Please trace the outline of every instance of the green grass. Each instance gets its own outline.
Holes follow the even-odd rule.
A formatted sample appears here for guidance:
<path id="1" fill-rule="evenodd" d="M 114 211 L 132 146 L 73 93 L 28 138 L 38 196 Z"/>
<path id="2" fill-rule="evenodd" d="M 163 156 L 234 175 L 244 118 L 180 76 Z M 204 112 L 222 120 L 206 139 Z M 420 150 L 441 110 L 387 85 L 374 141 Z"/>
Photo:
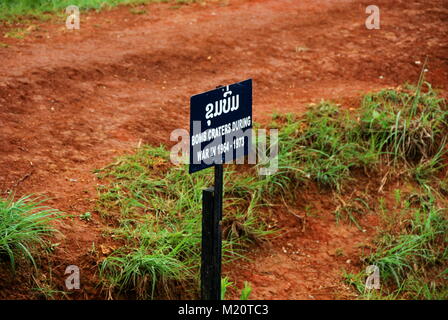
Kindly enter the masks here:
<path id="1" fill-rule="evenodd" d="M 88 222 L 92 220 L 92 216 L 90 212 L 86 212 L 84 213 L 79 216 L 80 220 L 82 220 Z"/>
<path id="2" fill-rule="evenodd" d="M 270 126 L 274 128 L 281 128 L 279 132 L 279 155 L 278 159 L 279 169 L 274 175 L 265 177 L 271 182 L 268 186 L 276 188 L 280 185 L 280 191 L 285 195 L 289 192 L 289 188 L 308 181 L 313 181 L 322 187 L 334 188 L 340 191 L 343 187 L 343 183 L 351 179 L 351 173 L 353 169 L 366 167 L 379 160 L 379 150 L 372 150 L 371 143 L 362 139 L 360 135 L 360 124 L 346 112 L 340 110 L 338 106 L 329 102 L 323 102 L 318 105 L 309 109 L 305 116 L 299 119 L 295 116 L 290 114 L 281 116 L 276 114 Z M 268 189 L 266 193 L 275 195 L 274 191 Z"/>
<path id="3" fill-rule="evenodd" d="M 120 5 L 139 5 L 154 2 L 167 2 L 170 0 L 60 0 L 56 1 L 52 0 L 2 0 L 0 3 L 0 20 L 9 21 L 16 21 L 26 17 L 42 19 L 48 19 L 53 14 L 65 15 L 65 8 L 71 5 L 77 5 L 82 11 L 89 10 L 98 10 L 110 8 Z M 173 0 L 174 2 L 183 4 L 186 3 L 197 2 L 194 0 Z M 143 14 L 144 9 L 131 12 L 138 14 Z"/>
<path id="4" fill-rule="evenodd" d="M 336 221 L 346 220 L 363 230 L 358 218 L 368 213 L 376 213 L 381 216 L 384 224 L 376 243 L 376 251 L 365 258 L 366 266 L 373 264 L 379 266 L 384 286 L 380 292 L 365 290 L 363 281 L 367 278 L 364 272 L 354 275 L 347 275 L 347 280 L 357 288 L 363 298 L 374 299 L 395 299 L 406 298 L 417 299 L 446 298 L 448 294 L 447 271 L 448 224 L 445 197 L 448 193 L 446 178 L 439 180 L 438 176 L 446 166 L 446 141 L 448 112 L 445 100 L 439 97 L 432 87 L 421 78 L 417 86 L 406 85 L 400 90 L 386 90 L 366 95 L 362 101 L 361 108 L 350 114 L 332 103 L 324 102 L 310 108 L 303 118 L 292 115 L 274 115 L 271 128 L 279 128 L 279 172 L 265 178 L 272 183 L 266 184 L 268 196 L 277 193 L 286 197 L 290 194 L 291 187 L 311 182 L 317 183 L 320 187 L 334 189 L 335 200 L 341 204 L 335 210 Z M 386 177 L 407 181 L 420 190 L 417 194 L 418 204 L 413 204 L 411 200 L 403 200 L 403 191 L 395 190 L 393 197 L 396 203 L 393 211 L 384 204 L 373 208 L 368 200 L 356 196 L 347 200 L 343 199 L 345 188 L 356 182 L 358 174 L 383 177 L 383 185 L 387 182 Z M 275 185 L 281 188 L 270 189 Z"/>
<path id="5" fill-rule="evenodd" d="M 249 300 L 250 295 L 252 291 L 251 284 L 250 286 L 249 282 L 246 281 L 245 280 L 243 289 L 241 291 L 240 300 Z"/>
<path id="6" fill-rule="evenodd" d="M 383 280 L 393 279 L 397 285 L 401 284 L 405 273 L 413 271 L 413 264 L 423 260 L 418 264 L 435 263 L 447 258 L 446 253 L 433 250 L 432 245 L 440 242 L 446 244 L 447 239 L 444 238 L 448 229 L 448 224 L 444 216 L 445 209 L 438 209 L 433 204 L 428 208 L 422 207 L 415 209 L 411 209 L 411 217 L 405 223 L 406 227 L 397 235 L 391 238 L 389 234 L 384 235 L 379 241 L 380 246 L 377 252 L 368 258 L 369 262 L 378 266 L 382 272 Z"/>
<path id="7" fill-rule="evenodd" d="M 384 297 L 395 298 L 413 294 L 417 297 L 444 295 L 439 283 L 427 282 L 427 278 L 444 276 L 434 274 L 447 258 L 446 241 L 446 212 L 438 194 L 448 193 L 448 182 L 434 178 L 443 170 L 445 161 L 447 108 L 445 101 L 439 98 L 430 85 L 420 81 L 417 87 L 406 86 L 401 90 L 385 90 L 365 96 L 360 109 L 355 112 L 349 112 L 332 103 L 324 101 L 312 107 L 301 117 L 291 114 L 274 114 L 269 128 L 278 128 L 278 169 L 273 175 L 259 176 L 256 171 L 265 164 L 253 166 L 226 166 L 223 231 L 223 254 L 225 263 L 243 257 L 245 247 L 270 235 L 269 220 L 265 207 L 294 200 L 296 192 L 290 192 L 311 182 L 330 193 L 340 204 L 335 211 L 335 221 L 347 220 L 362 230 L 359 217 L 377 212 L 387 225 L 377 240 L 377 251 L 366 258 L 366 263 L 379 265 L 387 289 L 376 298 Z M 212 185 L 212 172 L 208 169 L 189 176 L 187 166 L 174 166 L 170 164 L 168 151 L 163 147 L 144 146 L 131 155 L 125 156 L 97 172 L 104 185 L 99 187 L 99 198 L 96 209 L 111 226 L 105 233 L 120 244 L 120 249 L 107 256 L 100 266 L 100 275 L 104 286 L 111 296 L 134 295 L 139 298 L 192 298 L 198 295 L 200 252 L 201 203 L 202 189 Z M 395 199 L 393 211 L 384 202 L 374 206 L 367 192 L 344 201 L 344 195 L 360 175 L 394 177 L 400 180 L 406 180 L 427 195 L 416 205 L 400 190 L 395 190 L 391 198 Z M 422 282 L 422 292 L 416 293 L 411 288 Z M 401 231 L 394 230 L 395 226 L 404 226 Z"/>
<path id="8" fill-rule="evenodd" d="M 186 166 L 172 166 L 169 162 L 169 152 L 162 147 L 143 146 L 134 154 L 119 159 L 113 164 L 97 172 L 98 176 L 109 183 L 99 189 L 99 199 L 97 210 L 104 219 L 110 222 L 111 228 L 107 231 L 113 239 L 122 243 L 121 247 L 106 258 L 100 266 L 100 274 L 110 295 L 124 293 L 134 295 L 138 298 L 179 297 L 174 294 L 182 291 L 182 297 L 197 297 L 201 244 L 201 204 L 202 190 L 212 185 L 212 171 L 206 170 L 190 175 Z M 260 240 L 272 233 L 264 219 L 261 209 L 265 203 L 260 195 L 261 185 L 257 180 L 255 173 L 248 174 L 236 173 L 232 167 L 227 167 L 225 174 L 224 218 L 222 223 L 223 237 L 223 256 L 226 263 L 242 256 L 242 250 L 249 244 Z"/>
<path id="9" fill-rule="evenodd" d="M 339 205 L 335 211 L 336 222 L 343 220 L 349 221 L 349 222 L 354 224 L 359 230 L 363 230 L 363 229 L 358 222 L 357 216 L 364 215 L 371 211 L 370 207 L 367 201 L 361 198 L 357 198 L 351 199 L 347 202 L 346 202 L 336 195 L 336 198 L 339 198 L 341 205 Z"/>
<path id="10" fill-rule="evenodd" d="M 361 115 L 362 131 L 363 137 L 373 139 L 377 148 L 383 151 L 393 163 L 402 162 L 409 164 L 423 163 L 431 159 L 445 147 L 445 136 L 447 125 L 448 113 L 444 100 L 438 97 L 429 84 L 425 83 L 427 87 L 426 93 L 422 93 L 422 84 L 416 87 L 408 86 L 403 91 L 385 90 L 375 94 L 366 95 L 362 104 L 363 113 Z"/>
<path id="11" fill-rule="evenodd" d="M 390 298 L 413 299 L 448 299 L 448 289 L 447 265 L 448 257 L 448 218 L 447 209 L 440 200 L 436 200 L 435 195 L 423 193 L 415 200 L 406 200 L 404 207 L 399 210 L 392 208 L 387 211 L 388 220 L 376 240 L 376 251 L 364 257 L 365 265 L 375 265 L 379 267 L 382 285 L 382 290 L 378 292 L 366 290 L 363 282 L 366 276 L 363 271 L 356 275 L 346 275 L 347 281 L 355 286 L 363 298 L 371 299 Z M 408 198 L 416 198 L 415 193 Z"/>
<path id="12" fill-rule="evenodd" d="M 28 196 L 15 201 L 10 199 L 4 200 L 0 200 L 0 259 L 9 261 L 14 271 L 17 263 L 20 258 L 25 258 L 30 261 L 36 266 L 34 251 L 46 243 L 44 237 L 55 231 L 50 222 L 61 217 L 57 211 L 41 205 L 43 203 Z"/>
<path id="13" fill-rule="evenodd" d="M 226 295 L 229 288 L 233 289 L 237 288 L 236 287 L 233 282 L 230 281 L 228 277 L 225 277 L 221 279 L 221 300 L 225 300 L 226 299 Z M 251 286 L 249 282 L 245 281 L 244 283 L 244 287 L 242 288 L 240 296 L 240 300 L 249 300 L 252 290 Z"/>
<path id="14" fill-rule="evenodd" d="M 407 86 L 402 91 L 386 90 L 366 95 L 363 100 L 360 109 L 356 112 L 348 112 L 329 102 L 322 102 L 316 106 L 311 107 L 304 117 L 298 119 L 294 114 L 274 115 L 270 128 L 280 128 L 279 137 L 279 169 L 276 174 L 266 177 L 270 182 L 267 187 L 287 192 L 289 187 L 311 180 L 317 182 L 320 186 L 334 188 L 341 191 L 345 183 L 351 180 L 355 170 L 372 171 L 379 170 L 381 165 L 387 165 L 398 170 L 403 169 L 419 183 L 424 184 L 428 178 L 432 177 L 444 167 L 443 161 L 446 150 L 446 138 L 448 115 L 448 110 L 444 99 L 440 98 L 428 83 L 420 83 L 417 87 Z M 273 190 L 267 189 L 267 194 L 274 194 Z"/>
<path id="15" fill-rule="evenodd" d="M 445 198 L 437 189 L 437 175 L 446 165 L 447 110 L 445 101 L 437 96 L 428 83 L 424 91 L 422 78 L 417 87 L 407 86 L 404 92 L 397 92 L 390 90 L 383 91 L 375 95 L 368 95 L 364 100 L 364 113 L 361 119 L 363 123 L 363 133 L 365 137 L 374 137 L 388 162 L 420 187 L 420 191 L 410 195 L 403 201 L 403 193 L 395 191 L 395 208 L 388 208 L 383 205 L 382 213 L 385 231 L 381 232 L 378 238 L 376 251 L 366 258 L 367 264 L 375 264 L 380 268 L 382 280 L 386 285 L 381 294 L 369 292 L 365 297 L 390 297 L 410 299 L 446 299 L 448 295 L 448 280 L 445 274 L 448 257 L 448 218 Z"/>

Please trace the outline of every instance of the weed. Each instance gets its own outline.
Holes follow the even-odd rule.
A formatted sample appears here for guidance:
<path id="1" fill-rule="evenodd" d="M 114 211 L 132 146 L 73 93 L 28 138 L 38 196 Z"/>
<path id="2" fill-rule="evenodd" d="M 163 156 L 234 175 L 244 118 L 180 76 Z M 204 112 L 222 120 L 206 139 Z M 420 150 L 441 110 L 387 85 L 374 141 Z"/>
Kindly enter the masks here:
<path id="1" fill-rule="evenodd" d="M 51 269 L 48 277 L 42 273 L 35 275 L 37 276 L 32 276 L 34 283 L 38 286 L 32 289 L 37 293 L 38 298 L 42 298 L 48 300 L 55 300 L 62 297 L 67 298 L 68 292 L 62 291 L 55 288 L 54 281 L 52 275 Z"/>
<path id="2" fill-rule="evenodd" d="M 355 225 L 359 230 L 363 230 L 363 229 L 358 222 L 356 216 L 364 215 L 370 211 L 370 208 L 365 199 L 359 198 L 350 199 L 348 202 L 344 201 L 338 194 L 335 194 L 335 197 L 339 200 L 341 204 L 337 208 L 335 211 L 336 221 L 338 222 L 342 219 L 346 219 Z"/>
<path id="3" fill-rule="evenodd" d="M 235 288 L 235 287 L 234 283 L 230 281 L 228 277 L 225 277 L 221 279 L 221 300 L 225 300 L 226 294 L 229 288 Z M 244 287 L 242 288 L 240 296 L 240 300 L 249 300 L 250 295 L 252 291 L 252 290 L 251 286 L 249 282 L 245 281 L 244 283 Z"/>
<path id="4" fill-rule="evenodd" d="M 394 192 L 395 203 L 397 206 L 401 205 L 402 195 L 401 190 L 399 189 L 395 189 Z"/>
<path id="5" fill-rule="evenodd" d="M 151 253 L 147 252 L 143 246 L 129 252 L 114 252 L 114 254 L 106 258 L 101 265 L 100 270 L 102 276 L 107 271 L 109 281 L 108 285 L 111 290 L 118 289 L 119 292 L 129 289 L 136 291 L 137 297 L 142 298 L 147 298 L 147 287 L 150 286 L 150 297 L 154 297 L 156 286 L 161 283 L 163 288 L 168 292 L 167 285 L 170 280 L 181 280 L 188 275 L 183 268 L 183 264 L 175 257 L 176 251 L 171 251 L 167 254 L 166 249 L 162 248 L 158 249 Z"/>
<path id="6" fill-rule="evenodd" d="M 90 221 L 91 221 L 92 217 L 92 216 L 90 212 L 86 212 L 86 213 L 80 215 L 80 219 L 87 222 Z"/>
<path id="7" fill-rule="evenodd" d="M 390 90 L 384 90 L 378 93 L 366 95 L 362 102 L 361 127 L 361 133 L 364 138 L 374 139 L 377 149 L 382 151 L 394 165 L 400 160 L 409 165 L 428 160 L 441 150 L 446 142 L 443 138 L 447 123 L 448 114 L 444 100 L 437 97 L 430 84 L 425 83 L 428 92 L 422 93 L 422 82 L 417 87 L 407 86 L 407 90 L 400 91 Z"/>
<path id="8" fill-rule="evenodd" d="M 241 292 L 240 299 L 241 300 L 249 300 L 249 297 L 252 291 L 252 289 L 250 285 L 246 280 L 244 283 L 244 286 Z"/>
<path id="9" fill-rule="evenodd" d="M 228 277 L 225 277 L 221 279 L 221 300 L 225 300 L 225 298 L 228 288 L 233 287 L 234 283 L 230 281 Z"/>

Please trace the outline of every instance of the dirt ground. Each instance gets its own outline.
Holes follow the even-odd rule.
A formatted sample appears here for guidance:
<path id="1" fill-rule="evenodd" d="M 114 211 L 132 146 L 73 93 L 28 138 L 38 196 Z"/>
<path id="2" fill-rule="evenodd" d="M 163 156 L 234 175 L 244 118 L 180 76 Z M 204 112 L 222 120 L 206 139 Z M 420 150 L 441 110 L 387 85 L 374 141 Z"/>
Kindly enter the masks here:
<path id="1" fill-rule="evenodd" d="M 97 182 L 92 171 L 112 161 L 115 156 L 134 150 L 139 143 L 169 144 L 170 132 L 177 128 L 188 128 L 190 96 L 220 85 L 251 78 L 254 84 L 253 119 L 264 124 L 273 111 L 303 113 L 309 103 L 329 98 L 348 108 L 358 106 L 362 93 L 417 81 L 422 66 L 414 62 L 428 59 L 426 79 L 446 94 L 448 87 L 448 0 L 374 1 L 381 11 L 381 30 L 368 30 L 364 25 L 370 1 L 348 0 L 228 0 L 173 7 L 170 3 L 146 5 L 147 14 L 133 15 L 127 6 L 97 13 L 81 13 L 81 30 L 65 30 L 65 22 L 35 22 L 38 27 L 23 39 L 1 38 L 9 47 L 0 49 L 0 193 L 4 198 L 10 190 L 19 196 L 31 193 L 43 194 L 51 199 L 48 204 L 70 214 L 77 215 L 93 211 Z M 252 299 L 317 299 L 354 298 L 354 293 L 341 282 L 342 269 L 355 269 L 361 247 L 373 238 L 375 221 L 363 221 L 366 233 L 346 224 L 336 224 L 332 215 L 335 205 L 317 190 L 308 190 L 296 208 L 278 208 L 278 218 L 286 233 L 272 243 L 256 247 L 249 255 L 252 260 L 223 268 L 240 288 L 245 280 L 251 282 L 253 288 Z M 106 298 L 97 286 L 96 263 L 89 252 L 94 241 L 97 246 L 108 241 L 101 236 L 102 221 L 94 213 L 94 221 L 89 223 L 76 219 L 66 221 L 57 226 L 61 232 L 54 241 L 60 243 L 51 258 L 53 281 L 63 290 L 65 266 L 72 264 L 80 266 L 82 289 L 68 298 L 85 299 Z M 21 276 L 15 279 L 0 275 L 0 298 L 16 299 L 35 297 Z M 308 203 L 317 215 L 309 217 L 304 228 L 290 211 L 303 215 Z M 3 25 L 0 35 L 8 30 Z M 344 255 L 337 254 L 342 247 Z"/>

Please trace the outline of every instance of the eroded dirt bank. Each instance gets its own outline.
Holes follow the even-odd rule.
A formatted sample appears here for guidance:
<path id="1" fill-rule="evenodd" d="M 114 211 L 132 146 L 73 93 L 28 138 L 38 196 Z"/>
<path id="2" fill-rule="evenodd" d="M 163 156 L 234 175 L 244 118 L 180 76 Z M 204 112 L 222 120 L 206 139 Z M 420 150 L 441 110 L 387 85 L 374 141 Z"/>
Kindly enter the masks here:
<path id="1" fill-rule="evenodd" d="M 31 193 L 43 193 L 52 199 L 49 204 L 68 213 L 77 215 L 93 210 L 97 182 L 91 171 L 109 162 L 117 155 L 131 151 L 140 143 L 170 143 L 169 134 L 175 128 L 187 128 L 189 96 L 220 85 L 253 77 L 255 121 L 266 122 L 273 111 L 303 113 L 308 103 L 328 98 L 349 107 L 357 106 L 361 93 L 417 80 L 422 65 L 414 63 L 429 58 L 427 78 L 434 86 L 447 91 L 448 67 L 448 1 L 376 1 L 381 10 L 381 30 L 368 30 L 364 27 L 366 1 L 236 0 L 184 6 L 174 10 L 169 3 L 148 5 L 146 15 L 132 15 L 126 7 L 83 15 L 81 29 L 73 32 L 66 31 L 63 24 L 39 24 L 39 28 L 22 40 L 2 39 L 9 47 L 0 49 L 0 191 L 4 197 L 10 189 L 18 196 Z M 285 250 L 277 243 L 252 255 L 255 261 L 242 267 L 248 272 L 233 273 L 239 282 L 246 280 L 253 282 L 253 298 L 338 298 L 332 287 L 339 279 L 339 268 L 347 261 L 331 254 L 337 248 L 346 246 L 348 254 L 356 255 L 355 245 L 369 240 L 369 234 L 347 226 L 336 226 L 329 212 L 333 206 L 327 200 L 311 193 L 310 199 L 325 218 L 309 220 L 307 232 L 298 232 L 293 220 L 285 237 Z M 76 219 L 60 225 L 53 271 L 56 281 L 63 285 L 63 272 L 68 264 L 77 264 L 84 273 L 84 290 L 72 297 L 81 298 L 103 297 L 96 286 L 96 266 L 88 252 L 93 242 L 100 244 L 108 241 L 101 237 L 101 222 L 86 223 Z M 19 286 L 5 277 L 0 288 L 1 298 L 25 298 L 31 295 L 25 284 Z M 303 260 L 287 252 L 302 250 Z"/>

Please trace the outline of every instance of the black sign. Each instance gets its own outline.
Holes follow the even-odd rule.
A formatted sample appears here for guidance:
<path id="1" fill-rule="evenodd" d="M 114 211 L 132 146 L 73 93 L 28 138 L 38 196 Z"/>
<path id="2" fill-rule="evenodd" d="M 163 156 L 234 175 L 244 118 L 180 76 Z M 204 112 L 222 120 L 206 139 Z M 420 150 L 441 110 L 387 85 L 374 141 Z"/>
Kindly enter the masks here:
<path id="1" fill-rule="evenodd" d="M 241 157 L 248 155 L 251 149 L 252 139 L 252 79 L 240 82 L 190 97 L 190 161 L 189 172 L 192 173 L 212 166 L 216 164 L 221 164 L 231 162 Z"/>

